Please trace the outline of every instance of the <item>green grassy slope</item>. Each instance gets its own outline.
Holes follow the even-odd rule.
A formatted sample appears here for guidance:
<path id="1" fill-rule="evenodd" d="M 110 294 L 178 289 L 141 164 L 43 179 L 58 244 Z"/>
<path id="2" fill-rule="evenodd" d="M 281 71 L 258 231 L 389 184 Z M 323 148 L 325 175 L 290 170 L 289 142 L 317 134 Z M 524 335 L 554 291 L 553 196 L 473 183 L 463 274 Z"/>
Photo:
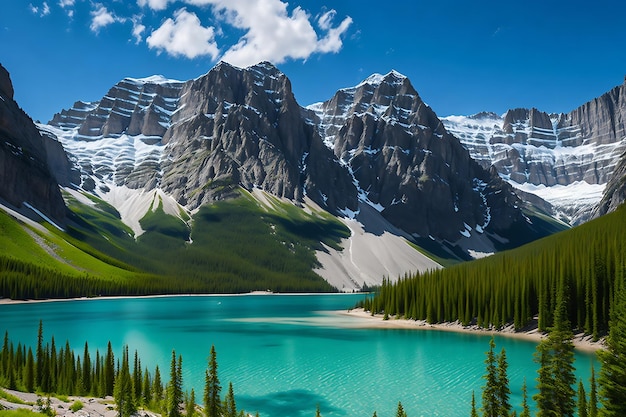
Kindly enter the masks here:
<path id="1" fill-rule="evenodd" d="M 66 194 L 66 200 L 71 211 L 70 221 L 64 233 L 50 227 L 48 234 L 39 234 L 33 239 L 35 232 L 0 211 L 0 296 L 15 298 L 34 298 L 103 295 L 218 292 L 242 292 L 268 289 L 281 292 L 298 291 L 334 291 L 332 287 L 311 270 L 317 265 L 314 251 L 322 248 L 320 241 L 336 249 L 341 238 L 349 237 L 349 230 L 326 212 L 312 213 L 270 197 L 271 208 L 263 207 L 245 191 L 241 191 L 241 197 L 201 208 L 191 219 L 174 217 L 165 213 L 160 203 L 139 221 L 145 232 L 136 240 L 113 207 L 93 197 L 94 205 L 85 205 Z"/>

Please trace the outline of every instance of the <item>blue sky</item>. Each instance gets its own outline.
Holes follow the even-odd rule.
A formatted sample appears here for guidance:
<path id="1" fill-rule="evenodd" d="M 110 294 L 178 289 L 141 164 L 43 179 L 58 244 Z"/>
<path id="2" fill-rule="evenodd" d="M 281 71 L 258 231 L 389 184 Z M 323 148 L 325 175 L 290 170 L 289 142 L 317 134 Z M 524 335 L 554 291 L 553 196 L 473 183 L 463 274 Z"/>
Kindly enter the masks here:
<path id="1" fill-rule="evenodd" d="M 330 98 L 337 89 L 354 85 L 374 72 L 385 73 L 394 69 L 408 76 L 423 99 L 441 116 L 492 111 L 500 114 L 513 107 L 534 107 L 550 112 L 568 112 L 623 82 L 626 71 L 626 3 L 622 0 L 571 1 L 557 0 L 514 2 L 443 0 L 438 1 L 302 0 L 34 0 L 2 0 L 0 19 L 0 62 L 11 72 L 18 102 L 33 118 L 45 122 L 61 109 L 70 107 L 75 100 L 99 100 L 114 83 L 127 76 L 138 78 L 156 74 L 183 81 L 207 73 L 221 58 L 241 67 L 265 60 L 273 61 L 291 80 L 294 93 L 301 106 Z"/>

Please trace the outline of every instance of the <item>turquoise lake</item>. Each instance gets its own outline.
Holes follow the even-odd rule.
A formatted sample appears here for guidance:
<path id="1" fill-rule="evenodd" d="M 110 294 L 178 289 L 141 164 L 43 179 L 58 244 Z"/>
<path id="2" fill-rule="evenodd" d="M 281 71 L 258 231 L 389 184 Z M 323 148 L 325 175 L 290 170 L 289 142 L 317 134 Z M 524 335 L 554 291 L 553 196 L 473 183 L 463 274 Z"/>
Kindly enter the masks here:
<path id="1" fill-rule="evenodd" d="M 476 392 L 478 404 L 490 336 L 429 330 L 373 329 L 354 328 L 356 318 L 342 316 L 336 311 L 351 308 L 364 295 L 246 295 L 242 296 L 186 296 L 128 299 L 107 299 L 0 305 L 0 331 L 8 331 L 12 341 L 36 346 L 38 320 L 43 319 L 45 341 L 54 335 L 58 347 L 67 340 L 80 356 L 87 340 L 94 357 L 96 348 L 105 353 L 108 340 L 112 343 L 116 356 L 120 356 L 123 345 L 128 345 L 131 352 L 138 350 L 143 365 L 152 371 L 158 363 L 165 380 L 168 376 L 172 349 L 183 356 L 183 381 L 186 389 L 195 388 L 196 398 L 201 401 L 207 360 L 211 345 L 216 347 L 219 377 L 225 394 L 229 382 L 233 383 L 237 406 L 253 414 L 258 411 L 262 417 L 313 417 L 318 403 L 323 417 L 338 416 L 371 417 L 374 411 L 381 417 L 394 415 L 400 400 L 409 417 L 430 416 L 463 417 L 469 415 L 472 389 Z M 521 386 L 525 377 L 529 386 L 529 395 L 533 396 L 537 366 L 533 361 L 535 343 L 504 337 L 496 337 L 497 352 L 504 347 L 507 353 L 512 392 L 511 403 L 519 410 Z M 588 385 L 591 366 L 599 367 L 594 354 L 576 352 L 577 375 Z"/>

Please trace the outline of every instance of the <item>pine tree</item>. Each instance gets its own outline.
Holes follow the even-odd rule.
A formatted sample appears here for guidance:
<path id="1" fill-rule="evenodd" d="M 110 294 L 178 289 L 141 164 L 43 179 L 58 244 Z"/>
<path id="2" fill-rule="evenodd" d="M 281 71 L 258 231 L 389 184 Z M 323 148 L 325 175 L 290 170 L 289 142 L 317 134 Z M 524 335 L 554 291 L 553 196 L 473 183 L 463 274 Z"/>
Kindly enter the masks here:
<path id="1" fill-rule="evenodd" d="M 214 345 L 212 345 L 210 350 L 209 365 L 205 375 L 204 401 L 206 417 L 220 417 L 221 410 L 220 395 L 221 388 L 218 376 L 216 354 Z"/>
<path id="2" fill-rule="evenodd" d="M 232 383 L 229 383 L 228 391 L 225 399 L 224 410 L 225 412 L 224 417 L 237 417 L 236 405 Z"/>
<path id="3" fill-rule="evenodd" d="M 319 402 L 316 407 L 316 412 L 315 417 L 322 417 L 321 414 Z"/>
<path id="4" fill-rule="evenodd" d="M 150 374 L 146 368 L 143 374 L 142 389 L 142 404 L 147 408 L 152 400 L 152 383 L 150 378 Z"/>
<path id="5" fill-rule="evenodd" d="M 180 409 L 180 405 L 183 399 L 182 384 L 182 374 L 181 370 L 182 366 L 182 357 L 179 357 L 178 364 L 175 351 L 173 349 L 170 370 L 170 383 L 168 384 L 167 395 L 167 417 L 181 417 Z"/>
<path id="6" fill-rule="evenodd" d="M 25 388 L 27 392 L 34 392 L 35 386 L 35 367 L 33 354 L 31 349 L 29 346 L 27 357 L 25 370 L 24 375 L 24 382 Z"/>
<path id="7" fill-rule="evenodd" d="M 495 347 L 495 342 L 493 336 L 490 341 L 490 349 L 486 352 L 487 358 L 485 359 L 486 369 L 486 374 L 482 377 L 487 381 L 483 387 L 482 398 L 482 405 L 483 415 L 487 417 L 497 417 L 500 409 L 498 395 L 499 390 L 498 379 L 498 371 L 496 363 L 496 359 L 494 351 Z"/>
<path id="8" fill-rule="evenodd" d="M 402 402 L 398 402 L 398 405 L 396 413 L 396 417 L 407 417 L 407 415 L 401 403 Z"/>
<path id="9" fill-rule="evenodd" d="M 132 379 L 130 374 L 128 352 L 128 347 L 126 346 L 124 350 L 121 367 L 115 380 L 114 395 L 119 417 L 131 417 L 137 410 L 136 405 L 134 401 L 132 387 Z"/>
<path id="10" fill-rule="evenodd" d="M 475 393 L 476 392 L 472 391 L 471 410 L 470 417 L 478 417 L 478 414 L 476 408 Z"/>
<path id="11" fill-rule="evenodd" d="M 522 387 L 522 412 L 519 417 L 531 417 L 530 410 L 528 403 L 528 396 L 526 379 L 524 378 L 523 384 Z"/>
<path id="12" fill-rule="evenodd" d="M 590 389 L 588 405 L 588 417 L 598 417 L 598 411 L 597 406 L 598 402 L 597 393 L 597 388 L 595 374 L 595 370 L 592 365 L 591 371 L 590 384 Z"/>
<path id="13" fill-rule="evenodd" d="M 602 407 L 599 411 L 599 415 L 605 417 L 622 416 L 626 416 L 626 290 L 623 286 L 617 289 L 615 296 L 615 301 L 612 307 L 610 318 L 609 331 L 606 341 L 607 349 L 598 351 L 598 357 L 601 363 L 601 368 L 598 380 L 599 390 L 599 396 Z"/>
<path id="14" fill-rule="evenodd" d="M 159 370 L 158 364 L 155 369 L 155 374 L 153 382 L 153 386 L 152 391 L 153 395 L 153 399 L 157 402 L 161 401 L 163 398 L 163 386 L 160 373 L 160 368 Z"/>
<path id="15" fill-rule="evenodd" d="M 142 384 L 143 380 L 142 376 L 141 363 L 140 359 L 139 359 L 137 350 L 135 350 L 134 357 L 134 363 L 132 376 L 133 384 L 133 390 L 134 396 L 138 403 L 142 401 Z"/>
<path id="16" fill-rule="evenodd" d="M 582 380 L 580 380 L 578 387 L 577 399 L 578 417 L 588 417 L 588 407 L 586 394 Z"/>
<path id="17" fill-rule="evenodd" d="M 503 416 L 508 416 L 511 411 L 510 396 L 511 392 L 509 386 L 509 380 L 507 372 L 508 366 L 505 349 L 503 348 L 497 360 L 498 364 L 497 385 L 497 390 L 496 394 L 498 401 L 498 415 Z"/>
<path id="18" fill-rule="evenodd" d="M 193 388 L 192 388 L 185 406 L 186 412 L 186 416 L 189 417 L 195 417 L 196 407 L 195 392 Z"/>
<path id="19" fill-rule="evenodd" d="M 40 319 L 38 330 L 37 344 L 36 353 L 36 374 L 35 383 L 37 387 L 42 388 L 42 381 L 44 376 L 44 372 L 43 367 L 44 363 L 43 336 L 43 323 Z"/>
<path id="20" fill-rule="evenodd" d="M 85 341 L 84 349 L 82 366 L 81 375 L 81 379 L 82 389 L 83 395 L 88 395 L 91 391 L 91 372 L 92 368 L 91 361 L 89 353 L 88 343 Z"/>
<path id="21" fill-rule="evenodd" d="M 114 391 L 115 375 L 115 361 L 113 352 L 110 340 L 107 345 L 107 351 L 104 362 L 104 367 L 103 371 L 104 375 L 104 390 L 105 396 L 109 395 L 113 395 Z"/>
<path id="22" fill-rule="evenodd" d="M 538 381 L 538 394 L 534 397 L 537 402 L 538 410 L 538 417 L 545 417 L 555 415 L 566 417 L 574 416 L 575 406 L 575 392 L 573 386 L 576 381 L 574 373 L 574 347 L 572 341 L 573 336 L 567 314 L 567 296 L 568 288 L 565 280 L 561 277 L 554 314 L 554 326 L 550 329 L 547 337 L 542 340 L 538 346 L 536 359 L 540 365 Z"/>

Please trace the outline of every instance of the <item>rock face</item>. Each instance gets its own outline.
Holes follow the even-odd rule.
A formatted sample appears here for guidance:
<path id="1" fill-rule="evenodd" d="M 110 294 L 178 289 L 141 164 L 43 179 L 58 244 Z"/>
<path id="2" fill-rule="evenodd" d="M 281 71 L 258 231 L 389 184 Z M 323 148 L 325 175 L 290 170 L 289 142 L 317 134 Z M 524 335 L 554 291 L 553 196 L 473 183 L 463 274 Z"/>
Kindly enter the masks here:
<path id="1" fill-rule="evenodd" d="M 57 168 L 61 181 L 69 181 L 69 171 L 64 170 L 69 167 L 69 162 L 61 145 L 52 138 L 42 136 L 28 115 L 21 110 L 13 98 L 14 90 L 7 70 L 0 65 L 0 197 L 15 207 L 21 207 L 26 203 L 59 222 L 64 221 L 66 210 L 65 205 L 60 192 L 58 183 L 51 166 Z"/>
<path id="2" fill-rule="evenodd" d="M 356 87 L 340 90 L 327 102 L 303 108 L 295 101 L 289 79 L 271 64 L 263 63 L 242 70 L 222 62 L 202 77 L 185 82 L 169 80 L 157 76 L 144 79 L 125 79 L 112 88 L 102 100 L 92 103 L 80 102 L 56 115 L 44 128 L 58 136 L 81 170 L 80 187 L 95 192 L 106 200 L 116 186 L 139 190 L 160 190 L 190 212 L 203 204 L 234 197 L 237 187 L 260 189 L 299 204 L 306 196 L 331 213 L 353 218 L 363 203 L 373 207 L 391 223 L 407 234 L 454 244 L 469 237 L 504 236 L 513 226 L 527 223 L 520 209 L 520 201 L 511 188 L 494 170 L 485 169 L 471 159 L 468 152 L 421 99 L 407 78 L 395 72 L 372 76 Z"/>
<path id="3" fill-rule="evenodd" d="M 103 99 L 95 103 L 77 102 L 72 109 L 62 111 L 49 122 L 49 129 L 61 137 L 67 150 L 75 156 L 82 171 L 81 187 L 106 193 L 112 186 L 124 186 L 134 189 L 160 188 L 191 211 L 203 204 L 231 197 L 235 186 L 263 189 L 277 196 L 299 201 L 306 195 L 329 211 L 356 210 L 357 197 L 348 172 L 323 145 L 317 132 L 301 118 L 301 107 L 295 101 L 288 78 L 272 65 L 265 62 L 244 70 L 222 63 L 203 76 L 187 82 L 171 81 L 158 76 L 142 79 L 125 79 L 112 88 Z"/>
<path id="4" fill-rule="evenodd" d="M 473 231 L 481 233 L 485 230 L 503 231 L 522 218 L 517 206 L 519 201 L 508 184 L 504 183 L 497 175 L 482 168 L 473 160 L 457 139 L 448 132 L 432 110 L 421 99 L 407 78 L 393 71 L 386 75 L 374 75 L 355 87 L 341 90 L 330 100 L 309 107 L 326 144 L 350 171 L 361 198 L 376 208 L 393 224 L 410 233 L 425 237 L 429 236 L 453 242 Z"/>
<path id="5" fill-rule="evenodd" d="M 554 207 L 554 212 L 573 224 L 588 220 L 602 197 L 602 191 L 612 177 L 617 162 L 626 148 L 626 85 L 622 85 L 567 114 L 548 114 L 535 109 L 510 109 L 502 118 L 490 112 L 468 117 L 451 116 L 442 119 L 448 130 L 458 137 L 473 157 L 485 168 L 493 165 L 501 176 L 515 187 L 545 199 Z"/>
<path id="6" fill-rule="evenodd" d="M 607 184 L 602 199 L 594 211 L 593 216 L 597 217 L 614 211 L 626 201 L 626 153 L 623 154 L 616 167 L 609 182 Z"/>

